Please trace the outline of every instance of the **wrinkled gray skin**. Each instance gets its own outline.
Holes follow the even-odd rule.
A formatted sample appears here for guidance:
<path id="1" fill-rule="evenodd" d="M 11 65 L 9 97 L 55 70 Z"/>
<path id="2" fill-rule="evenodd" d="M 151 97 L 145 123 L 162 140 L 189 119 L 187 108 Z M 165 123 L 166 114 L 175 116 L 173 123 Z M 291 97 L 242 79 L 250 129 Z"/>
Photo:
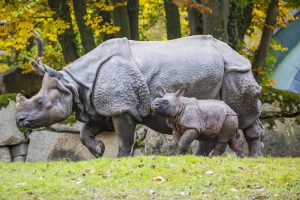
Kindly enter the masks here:
<path id="1" fill-rule="evenodd" d="M 183 88 L 174 93 L 167 93 L 164 89 L 160 88 L 159 90 L 160 98 L 156 98 L 151 104 L 151 110 L 155 113 L 160 116 L 166 117 L 166 121 L 169 127 L 172 128 L 172 133 L 175 141 L 178 145 L 179 154 L 184 154 L 189 153 L 190 144 L 195 140 L 203 141 L 208 140 L 214 140 L 216 144 L 212 153 L 213 156 L 220 155 L 224 153 L 228 144 L 233 151 L 240 157 L 244 157 L 243 148 L 243 142 L 239 136 L 238 131 L 238 119 L 237 115 L 225 102 L 217 100 L 198 100 L 194 98 L 187 98 L 183 96 L 186 89 Z"/>
<path id="2" fill-rule="evenodd" d="M 251 65 L 249 61 L 233 50 L 226 44 L 209 36 L 193 36 L 174 40 L 146 42 L 131 41 L 123 38 L 108 40 L 70 65 L 57 72 L 51 68 L 40 63 L 33 62 L 33 66 L 39 70 L 44 76 L 43 84 L 39 93 L 30 99 L 18 95 L 16 120 L 18 127 L 37 127 L 49 125 L 62 120 L 75 111 L 77 119 L 85 123 L 80 134 L 81 142 L 96 156 L 102 156 L 104 149 L 103 142 L 95 140 L 95 135 L 104 131 L 115 130 L 119 137 L 119 156 L 129 156 L 133 142 L 136 123 L 143 124 L 161 133 L 171 134 L 171 130 L 162 118 L 151 114 L 150 109 L 151 101 L 157 97 L 156 88 L 161 86 L 170 91 L 175 91 L 184 86 L 189 88 L 186 97 L 194 97 L 198 99 L 223 99 L 239 116 L 239 127 L 243 131 L 249 147 L 250 156 L 261 156 L 261 140 L 263 129 L 258 118 L 261 111 L 261 104 L 258 98 L 261 89 L 256 83 L 251 71 Z M 199 146 L 198 154 L 207 155 L 214 146 L 214 141 L 207 141 Z"/>

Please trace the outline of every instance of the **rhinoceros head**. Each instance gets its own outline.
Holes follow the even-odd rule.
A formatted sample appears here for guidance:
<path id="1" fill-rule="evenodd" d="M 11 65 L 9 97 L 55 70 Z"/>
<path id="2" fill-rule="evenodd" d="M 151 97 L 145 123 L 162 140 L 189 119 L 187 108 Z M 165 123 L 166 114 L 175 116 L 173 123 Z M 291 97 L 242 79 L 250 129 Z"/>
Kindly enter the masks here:
<path id="1" fill-rule="evenodd" d="M 176 92 L 174 93 L 167 93 L 166 90 L 160 87 L 157 90 L 160 97 L 155 99 L 154 100 L 151 104 L 151 109 L 153 112 L 165 117 L 173 117 L 177 115 L 180 110 L 182 105 L 181 105 L 178 97 L 183 96 L 186 90 L 186 88 L 182 88 Z"/>
<path id="2" fill-rule="evenodd" d="M 16 95 L 16 107 L 17 111 L 16 116 L 16 122 L 18 127 L 28 127 L 32 128 L 45 126 L 50 125 L 56 122 L 61 121 L 66 118 L 71 114 L 73 101 L 72 98 L 72 93 L 64 86 L 60 80 L 60 73 L 49 67 L 44 65 L 42 65 L 34 62 L 31 63 L 35 68 L 39 69 L 39 72 L 44 75 L 42 86 L 40 90 L 36 95 L 29 99 L 28 99 L 20 94 Z"/>

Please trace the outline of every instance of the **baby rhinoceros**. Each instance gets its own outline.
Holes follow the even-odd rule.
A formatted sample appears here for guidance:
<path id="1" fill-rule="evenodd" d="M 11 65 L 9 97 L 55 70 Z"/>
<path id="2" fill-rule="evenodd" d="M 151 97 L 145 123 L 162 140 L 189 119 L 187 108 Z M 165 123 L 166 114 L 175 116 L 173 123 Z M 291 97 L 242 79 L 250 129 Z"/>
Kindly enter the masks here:
<path id="1" fill-rule="evenodd" d="M 187 89 L 183 88 L 174 93 L 168 93 L 162 88 L 158 88 L 158 93 L 160 97 L 155 99 L 152 103 L 151 106 L 152 111 L 156 114 L 167 118 L 167 124 L 173 131 L 173 136 L 175 141 L 178 145 L 180 155 L 181 154 L 189 153 L 190 144 L 195 140 L 214 140 L 217 142 L 211 155 L 220 155 L 224 153 L 228 144 L 231 149 L 240 157 L 244 157 L 243 148 L 243 142 L 240 137 L 238 131 L 238 119 L 237 115 L 224 101 L 214 100 L 199 100 L 192 98 L 182 97 Z"/>

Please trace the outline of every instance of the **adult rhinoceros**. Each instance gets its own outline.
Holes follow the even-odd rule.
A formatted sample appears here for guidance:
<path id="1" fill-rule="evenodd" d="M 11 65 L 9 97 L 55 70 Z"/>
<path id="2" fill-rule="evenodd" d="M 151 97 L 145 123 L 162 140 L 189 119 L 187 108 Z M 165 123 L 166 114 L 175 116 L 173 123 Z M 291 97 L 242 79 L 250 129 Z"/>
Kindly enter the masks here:
<path id="1" fill-rule="evenodd" d="M 169 134 L 171 133 L 164 120 L 150 113 L 150 101 L 157 97 L 156 88 L 161 86 L 170 91 L 175 91 L 184 86 L 189 89 L 186 96 L 201 99 L 223 99 L 239 116 L 239 126 L 242 130 L 248 143 L 250 156 L 256 156 L 261 155 L 261 140 L 263 129 L 259 120 L 261 109 L 261 104 L 258 98 L 261 90 L 252 75 L 250 62 L 232 49 L 226 44 L 210 36 L 193 36 L 169 41 L 132 41 L 125 38 L 113 39 L 106 41 L 93 50 L 58 72 L 40 62 L 31 62 L 40 72 L 45 74 L 41 89 L 38 93 L 29 100 L 21 95 L 17 95 L 17 107 L 16 122 L 19 127 L 38 127 L 48 125 L 61 121 L 75 111 L 77 119 L 85 123 L 80 134 L 81 142 L 96 156 L 102 156 L 104 149 L 104 144 L 100 141 L 95 140 L 95 135 L 102 131 L 115 130 L 119 137 L 119 156 L 129 156 L 134 137 L 134 132 L 137 123 L 143 124 L 159 132 Z M 198 151 L 199 154 L 206 154 L 212 150 L 212 142 L 205 142 Z"/>

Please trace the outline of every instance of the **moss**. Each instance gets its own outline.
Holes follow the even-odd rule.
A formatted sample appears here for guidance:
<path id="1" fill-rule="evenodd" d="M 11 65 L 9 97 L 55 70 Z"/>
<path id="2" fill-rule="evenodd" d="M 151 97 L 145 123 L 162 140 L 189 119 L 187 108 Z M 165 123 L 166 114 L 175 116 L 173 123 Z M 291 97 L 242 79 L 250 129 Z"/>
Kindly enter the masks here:
<path id="1" fill-rule="evenodd" d="M 76 121 L 75 113 L 72 113 L 69 117 L 64 120 L 65 121 L 60 122 L 60 124 L 72 124 L 76 123 L 77 119 Z"/>
<path id="2" fill-rule="evenodd" d="M 299 126 L 300 124 L 300 115 L 296 116 L 296 122 Z"/>
<path id="3" fill-rule="evenodd" d="M 280 116 L 290 116 L 299 112 L 300 108 L 300 94 L 297 94 L 286 90 L 282 90 L 278 89 L 268 86 L 263 86 L 262 93 L 261 97 L 260 98 L 263 103 L 269 103 L 271 104 L 277 101 L 280 103 L 280 107 L 282 111 Z"/>
<path id="4" fill-rule="evenodd" d="M 278 118 L 266 118 L 262 119 L 262 122 L 268 123 L 270 125 L 269 129 L 272 129 L 275 124 L 275 120 Z"/>
<path id="5" fill-rule="evenodd" d="M 15 101 L 16 97 L 16 94 L 3 94 L 5 95 L 0 95 L 0 109 L 7 106 L 8 105 L 10 101 Z"/>

